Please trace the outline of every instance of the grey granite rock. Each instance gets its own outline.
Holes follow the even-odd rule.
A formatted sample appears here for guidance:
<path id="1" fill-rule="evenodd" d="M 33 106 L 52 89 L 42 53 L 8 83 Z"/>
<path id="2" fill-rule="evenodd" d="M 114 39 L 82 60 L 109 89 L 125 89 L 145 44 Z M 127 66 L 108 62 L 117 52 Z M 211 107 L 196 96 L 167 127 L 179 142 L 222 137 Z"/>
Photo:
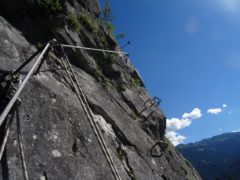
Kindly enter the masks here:
<path id="1" fill-rule="evenodd" d="M 165 117 L 162 111 L 158 108 L 149 119 L 150 125 L 145 124 L 149 111 L 140 113 L 146 100 L 150 98 L 146 90 L 139 74 L 128 58 L 117 56 L 115 60 L 104 64 L 100 62 L 105 60 L 105 54 L 79 50 L 66 50 L 76 73 L 79 82 L 87 98 L 89 104 L 94 114 L 95 120 L 101 129 L 107 145 L 122 179 L 157 180 L 185 180 L 202 179 L 195 170 L 170 143 L 160 158 L 152 158 L 149 151 L 156 139 L 156 121 L 159 120 L 162 124 L 160 133 L 164 134 L 164 125 Z M 28 172 L 30 179 L 87 180 L 93 180 L 114 179 L 85 114 L 63 70 L 42 72 L 32 77 L 21 95 L 22 103 L 19 107 L 24 150 Z M 20 30 L 14 29 L 15 23 L 5 12 L 4 17 L 0 17 L 0 73 L 16 69 L 25 59 L 35 52 L 36 48 L 32 45 L 38 38 L 31 39 L 23 29 L 33 25 L 33 20 L 29 20 L 29 24 L 16 25 Z M 18 145 L 15 120 L 10 132 L 5 155 L 1 163 L 0 179 L 18 180 L 23 178 L 21 162 Z M 111 43 L 107 45 L 98 44 L 99 37 L 85 29 L 80 32 L 74 32 L 66 26 L 54 28 L 50 25 L 49 29 L 43 31 L 39 28 L 40 33 L 47 32 L 60 41 L 68 44 L 83 45 L 89 44 L 87 37 L 91 37 L 91 45 L 98 48 L 118 49 L 117 44 Z M 98 16 L 100 11 L 98 1 L 93 0 L 89 1 L 75 0 L 67 2 L 76 10 L 84 9 Z M 47 57 L 42 70 L 56 68 L 57 57 L 52 54 Z M 99 33 L 100 35 L 111 39 L 104 31 L 102 26 Z M 22 71 L 23 79 L 31 65 Z M 4 18 L 12 20 L 13 25 L 7 22 Z M 132 78 L 136 80 L 134 84 Z"/>

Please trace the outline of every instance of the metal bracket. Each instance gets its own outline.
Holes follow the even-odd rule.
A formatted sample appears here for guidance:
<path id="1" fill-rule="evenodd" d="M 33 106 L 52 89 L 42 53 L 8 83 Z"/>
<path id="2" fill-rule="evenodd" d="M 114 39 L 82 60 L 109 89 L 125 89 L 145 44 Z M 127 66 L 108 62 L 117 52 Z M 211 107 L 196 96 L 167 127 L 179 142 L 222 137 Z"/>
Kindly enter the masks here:
<path id="1" fill-rule="evenodd" d="M 156 97 L 150 98 L 145 102 L 143 106 L 145 106 L 139 114 L 141 114 L 145 111 L 148 110 L 152 110 L 152 112 L 147 116 L 146 120 L 152 115 L 161 102 L 161 99 L 160 98 L 155 96 Z"/>
<path id="2" fill-rule="evenodd" d="M 162 156 L 164 150 L 168 147 L 168 143 L 167 143 L 164 141 L 157 141 L 152 147 L 150 151 L 151 152 L 151 156 L 153 157 L 157 157 L 155 158 L 160 157 Z M 159 152 L 155 152 L 157 151 L 157 147 L 158 147 L 160 151 Z"/>

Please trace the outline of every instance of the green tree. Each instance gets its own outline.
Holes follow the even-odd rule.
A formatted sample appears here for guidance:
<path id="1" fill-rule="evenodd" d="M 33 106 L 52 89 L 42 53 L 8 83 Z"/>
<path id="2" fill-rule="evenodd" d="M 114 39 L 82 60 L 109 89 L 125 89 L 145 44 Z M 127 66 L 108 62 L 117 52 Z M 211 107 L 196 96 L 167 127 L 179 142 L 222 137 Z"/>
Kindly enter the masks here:
<path id="1" fill-rule="evenodd" d="M 110 0 L 105 0 L 105 4 L 102 16 L 102 21 L 104 24 L 108 32 L 113 35 L 115 30 L 114 26 L 112 21 L 114 20 L 114 16 L 112 16 L 110 4 Z M 124 38 L 125 36 L 125 34 L 123 33 L 119 34 L 115 37 L 118 39 Z"/>
<path id="2" fill-rule="evenodd" d="M 111 9 L 109 0 L 106 0 L 105 3 L 105 5 L 103 13 L 103 18 L 102 18 L 105 25 L 109 33 L 110 32 L 112 35 L 114 31 L 114 27 L 112 22 L 114 18 L 111 13 Z"/>
<path id="3" fill-rule="evenodd" d="M 106 0 L 105 5 L 104 11 L 103 14 L 103 20 L 106 22 L 112 21 L 113 19 L 112 15 L 111 14 L 111 10 L 109 0 Z"/>

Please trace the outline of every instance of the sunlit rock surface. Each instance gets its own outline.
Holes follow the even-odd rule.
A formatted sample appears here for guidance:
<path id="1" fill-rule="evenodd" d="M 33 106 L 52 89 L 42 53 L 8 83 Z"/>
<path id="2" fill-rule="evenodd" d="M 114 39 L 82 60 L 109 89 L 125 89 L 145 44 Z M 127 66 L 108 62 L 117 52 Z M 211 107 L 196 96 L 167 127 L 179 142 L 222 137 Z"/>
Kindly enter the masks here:
<path id="1" fill-rule="evenodd" d="M 139 74 L 127 57 L 118 55 L 111 57 L 107 54 L 80 50 L 67 49 L 67 53 L 76 73 L 76 75 L 94 115 L 95 120 L 99 126 L 118 171 L 122 179 L 156 180 L 170 180 L 201 179 L 199 175 L 194 169 L 170 143 L 159 159 L 151 157 L 150 150 L 156 140 L 156 122 L 161 121 L 160 134 L 163 135 L 165 130 L 165 117 L 159 108 L 145 121 L 151 111 L 147 110 L 140 114 L 144 106 L 145 101 L 150 98 L 146 90 Z M 107 163 L 87 119 L 82 107 L 73 90 L 64 70 L 50 70 L 60 67 L 56 65 L 57 57 L 51 52 L 46 59 L 39 74 L 32 77 L 21 95 L 22 103 L 19 108 L 24 151 L 26 158 L 27 169 L 30 179 L 75 180 L 114 179 Z M 119 48 L 114 38 L 99 19 L 100 9 L 98 1 L 94 0 L 79 0 L 59 1 L 61 5 L 61 10 L 52 12 L 51 6 L 47 8 L 37 1 L 1 0 L 0 5 L 0 51 L 0 75 L 15 69 L 50 39 L 55 38 L 62 43 L 105 49 L 118 50 Z M 0 174 L 0 179 L 18 180 L 23 178 L 22 166 L 18 146 L 15 120 L 11 129 L 4 157 L 1 163 Z M 98 23 L 97 29 L 93 29 L 86 24 L 82 24 L 78 32 L 72 28 L 66 18 L 71 12 L 79 16 L 86 14 Z M 31 63 L 20 72 L 23 79 L 33 63 Z"/>

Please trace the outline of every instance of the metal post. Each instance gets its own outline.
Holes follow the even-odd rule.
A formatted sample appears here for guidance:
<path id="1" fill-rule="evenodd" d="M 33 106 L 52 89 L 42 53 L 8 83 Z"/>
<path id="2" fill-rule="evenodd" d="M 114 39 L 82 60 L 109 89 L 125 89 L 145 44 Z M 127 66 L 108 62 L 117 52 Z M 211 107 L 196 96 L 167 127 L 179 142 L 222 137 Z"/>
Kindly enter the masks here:
<path id="1" fill-rule="evenodd" d="M 23 89 L 27 83 L 29 79 L 32 75 L 34 71 L 37 67 L 44 55 L 48 49 L 50 45 L 50 43 L 48 43 L 45 47 L 44 49 L 34 64 L 32 68 L 29 72 L 24 80 L 21 84 L 20 86 L 13 97 L 8 104 L 4 110 L 0 117 L 0 126 L 1 126 L 5 119 L 8 114 L 17 100 L 21 93 Z"/>
<path id="2" fill-rule="evenodd" d="M 29 58 L 27 58 L 29 59 L 25 61 L 18 69 L 13 72 L 13 74 L 16 74 L 24 67 L 31 61 L 33 60 L 31 59 L 33 59 L 44 49 L 42 48 L 38 50 Z"/>

